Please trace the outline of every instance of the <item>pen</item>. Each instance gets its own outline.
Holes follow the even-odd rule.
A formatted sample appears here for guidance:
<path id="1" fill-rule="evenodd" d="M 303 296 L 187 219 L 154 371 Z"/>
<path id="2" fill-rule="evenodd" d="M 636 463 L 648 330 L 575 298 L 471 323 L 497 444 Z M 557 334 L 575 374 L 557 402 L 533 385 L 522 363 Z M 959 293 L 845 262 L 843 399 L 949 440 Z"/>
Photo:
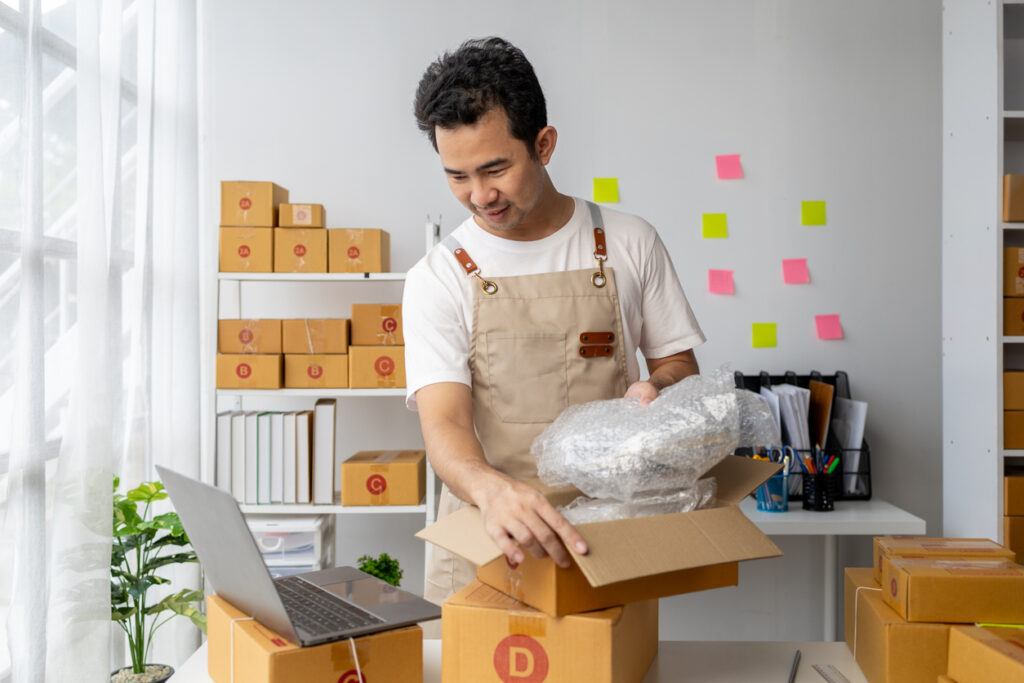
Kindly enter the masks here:
<path id="1" fill-rule="evenodd" d="M 789 677 L 789 683 L 794 683 L 795 679 L 801 657 L 801 652 L 798 648 L 795 653 Z"/>
<path id="2" fill-rule="evenodd" d="M 835 470 L 837 466 L 839 461 L 838 458 L 833 458 L 833 459 L 827 470 L 827 473 L 830 474 Z"/>

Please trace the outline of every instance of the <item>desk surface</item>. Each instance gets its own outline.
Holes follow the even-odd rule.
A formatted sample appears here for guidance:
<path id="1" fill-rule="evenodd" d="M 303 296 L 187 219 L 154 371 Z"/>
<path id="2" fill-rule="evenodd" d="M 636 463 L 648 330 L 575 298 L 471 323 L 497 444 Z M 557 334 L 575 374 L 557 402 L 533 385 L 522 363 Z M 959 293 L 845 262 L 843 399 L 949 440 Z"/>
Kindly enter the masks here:
<path id="1" fill-rule="evenodd" d="M 766 535 L 920 535 L 926 533 L 926 524 L 924 520 L 883 500 L 875 499 L 864 501 L 836 501 L 834 510 L 829 512 L 818 512 L 802 509 L 800 501 L 791 501 L 788 512 L 777 513 L 757 511 L 756 501 L 748 497 L 741 502 L 740 508 Z"/>
<path id="2" fill-rule="evenodd" d="M 824 683 L 825 679 L 812 669 L 813 665 L 832 665 L 852 683 L 867 683 L 845 643 L 807 642 L 801 643 L 779 642 L 689 642 L 661 641 L 659 651 L 642 683 L 675 683 L 691 681 L 705 683 L 747 683 L 751 681 L 787 681 L 795 650 L 800 649 L 802 656 L 796 679 L 797 683 Z M 172 683 L 213 683 L 206 672 L 206 644 L 204 644 L 171 678 Z M 440 640 L 424 640 L 424 683 L 440 683 L 441 644 Z"/>

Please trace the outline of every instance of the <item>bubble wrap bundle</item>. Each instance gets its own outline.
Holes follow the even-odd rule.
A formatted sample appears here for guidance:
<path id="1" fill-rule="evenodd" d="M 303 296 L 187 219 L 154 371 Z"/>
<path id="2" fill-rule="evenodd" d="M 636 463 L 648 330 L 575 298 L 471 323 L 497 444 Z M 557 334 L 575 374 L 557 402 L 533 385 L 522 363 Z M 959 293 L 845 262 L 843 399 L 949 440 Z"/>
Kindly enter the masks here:
<path id="1" fill-rule="evenodd" d="M 533 442 L 531 452 L 535 457 L 540 478 L 547 484 L 555 487 L 573 485 L 590 497 L 630 501 L 652 492 L 674 492 L 693 487 L 701 476 L 740 445 L 758 445 L 778 443 L 778 436 L 770 412 L 760 397 L 749 392 L 735 389 L 731 373 L 724 367 L 710 374 L 691 376 L 667 388 L 651 404 L 643 405 L 632 399 L 612 399 L 570 406 Z"/>
<path id="2" fill-rule="evenodd" d="M 649 495 L 626 502 L 610 499 L 593 499 L 580 496 L 559 510 L 572 525 L 585 523 L 684 512 L 708 506 L 714 501 L 716 486 L 714 476 L 699 480 L 694 487 L 673 492 Z"/>

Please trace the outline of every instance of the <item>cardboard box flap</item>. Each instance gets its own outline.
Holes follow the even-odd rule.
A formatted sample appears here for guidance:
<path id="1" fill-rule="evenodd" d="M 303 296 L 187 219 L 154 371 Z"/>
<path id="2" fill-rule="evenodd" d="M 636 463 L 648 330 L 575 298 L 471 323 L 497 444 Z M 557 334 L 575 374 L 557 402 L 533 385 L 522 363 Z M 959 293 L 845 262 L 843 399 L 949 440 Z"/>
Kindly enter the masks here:
<path id="1" fill-rule="evenodd" d="M 485 531 L 479 509 L 474 506 L 469 506 L 458 510 L 416 533 L 416 537 L 431 543 L 466 559 L 479 567 L 484 565 L 498 557 L 502 554 L 499 548 Z"/>
<path id="2" fill-rule="evenodd" d="M 728 456 L 709 471 L 704 478 L 712 476 L 716 478 L 717 486 L 716 497 L 718 501 L 733 504 L 738 504 L 772 476 L 782 469 L 782 464 L 765 461 L 760 461 L 740 456 Z"/>
<path id="3" fill-rule="evenodd" d="M 783 555 L 777 546 L 754 525 L 737 507 L 731 505 L 681 514 L 661 515 L 581 525 L 577 527 L 590 547 L 586 556 L 573 553 L 573 557 L 590 584 L 595 587 L 678 570 Z"/>

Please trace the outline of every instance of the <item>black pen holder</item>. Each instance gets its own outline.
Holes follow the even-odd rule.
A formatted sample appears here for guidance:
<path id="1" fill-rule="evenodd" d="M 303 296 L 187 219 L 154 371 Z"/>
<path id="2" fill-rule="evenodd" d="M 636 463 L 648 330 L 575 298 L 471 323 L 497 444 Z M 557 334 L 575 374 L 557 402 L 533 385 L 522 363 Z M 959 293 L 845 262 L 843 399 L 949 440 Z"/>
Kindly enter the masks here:
<path id="1" fill-rule="evenodd" d="M 803 509 L 818 511 L 834 511 L 834 502 L 840 489 L 841 475 L 837 472 L 830 474 L 823 473 L 803 475 L 802 505 Z"/>

